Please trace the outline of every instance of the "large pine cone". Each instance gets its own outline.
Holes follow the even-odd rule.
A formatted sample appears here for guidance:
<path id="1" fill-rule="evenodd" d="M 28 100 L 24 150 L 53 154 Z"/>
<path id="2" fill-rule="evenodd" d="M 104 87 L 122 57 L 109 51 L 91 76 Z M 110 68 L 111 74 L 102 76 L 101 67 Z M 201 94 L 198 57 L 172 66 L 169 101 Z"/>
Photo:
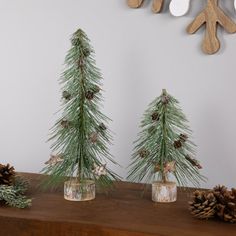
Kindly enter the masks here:
<path id="1" fill-rule="evenodd" d="M 190 207 L 189 208 L 191 212 L 191 214 L 200 219 L 207 219 L 212 218 L 215 216 L 216 212 L 216 204 L 217 202 L 215 197 L 212 191 L 208 191 L 208 192 L 198 190 L 193 193 L 193 198 L 191 202 L 189 202 Z"/>
<path id="2" fill-rule="evenodd" d="M 10 166 L 9 164 L 5 165 L 0 164 L 0 185 L 12 185 L 14 181 L 15 175 L 14 167 Z"/>
<path id="3" fill-rule="evenodd" d="M 217 209 L 217 215 L 221 220 L 232 223 L 236 223 L 236 189 L 232 189 L 231 191 L 227 190 L 227 188 L 223 186 L 216 186 L 214 189 L 214 194 L 217 200 L 216 211 Z"/>

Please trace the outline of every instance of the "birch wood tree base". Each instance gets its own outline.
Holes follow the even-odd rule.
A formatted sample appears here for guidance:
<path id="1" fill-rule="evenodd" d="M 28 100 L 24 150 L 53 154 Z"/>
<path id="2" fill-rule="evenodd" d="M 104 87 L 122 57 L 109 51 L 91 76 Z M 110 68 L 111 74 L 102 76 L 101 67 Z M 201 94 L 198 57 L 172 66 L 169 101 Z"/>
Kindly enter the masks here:
<path id="1" fill-rule="evenodd" d="M 64 197 L 66 200 L 73 201 L 87 201 L 95 199 L 95 182 L 91 180 L 87 180 L 82 183 L 80 183 L 74 180 L 70 181 L 66 181 L 64 184 Z"/>
<path id="2" fill-rule="evenodd" d="M 175 182 L 165 182 L 167 183 L 159 182 L 153 182 L 152 185 L 152 200 L 155 202 L 166 203 L 175 202 L 177 199 L 177 187 Z"/>

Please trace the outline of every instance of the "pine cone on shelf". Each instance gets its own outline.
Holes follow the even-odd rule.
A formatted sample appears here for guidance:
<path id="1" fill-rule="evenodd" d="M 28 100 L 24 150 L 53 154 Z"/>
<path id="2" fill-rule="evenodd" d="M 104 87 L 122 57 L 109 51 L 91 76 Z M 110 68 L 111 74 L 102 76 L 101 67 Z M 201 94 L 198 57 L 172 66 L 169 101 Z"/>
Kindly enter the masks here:
<path id="1" fill-rule="evenodd" d="M 212 218 L 215 216 L 216 212 L 216 207 L 217 201 L 212 191 L 208 191 L 208 192 L 198 190 L 193 193 L 193 198 L 191 202 L 189 202 L 190 207 L 189 208 L 190 211 L 193 216 L 199 219 L 207 219 Z"/>
<path id="2" fill-rule="evenodd" d="M 15 176 L 15 172 L 14 167 L 10 166 L 10 164 L 4 165 L 0 164 L 0 185 L 9 185 L 9 186 L 13 184 Z"/>
<path id="3" fill-rule="evenodd" d="M 223 185 L 218 185 L 213 188 L 214 194 L 219 195 L 217 194 L 222 194 L 226 192 L 227 192 L 227 188 Z"/>
<path id="4" fill-rule="evenodd" d="M 232 189 L 230 192 L 225 186 L 216 186 L 214 189 L 214 194 L 217 200 L 216 211 L 217 209 L 217 216 L 222 220 L 226 222 L 235 223 L 236 223 L 236 189 Z"/>

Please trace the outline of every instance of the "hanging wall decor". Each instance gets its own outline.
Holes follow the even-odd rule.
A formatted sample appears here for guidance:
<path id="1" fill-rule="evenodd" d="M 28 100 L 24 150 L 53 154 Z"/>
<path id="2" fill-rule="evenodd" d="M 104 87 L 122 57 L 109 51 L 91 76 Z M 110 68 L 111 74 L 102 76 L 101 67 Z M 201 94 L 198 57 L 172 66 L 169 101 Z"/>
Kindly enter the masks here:
<path id="1" fill-rule="evenodd" d="M 220 48 L 220 42 L 217 36 L 217 29 L 219 25 L 225 29 L 229 33 L 236 33 L 236 23 L 220 8 L 218 4 L 218 0 L 206 0 L 206 6 L 193 21 L 187 28 L 187 33 L 193 34 L 199 30 L 204 24 L 206 28 L 205 31 L 206 31 L 202 45 L 202 49 L 204 53 L 209 54 L 213 54 L 217 52 Z M 190 6 L 190 0 L 171 0 L 169 7 L 170 13 L 174 16 L 181 16 L 185 15 L 188 11 Z M 164 4 L 164 0 L 153 0 L 153 7 L 152 5 L 153 12 L 158 13 L 160 12 Z M 128 0 L 128 5 L 132 8 L 139 8 L 143 4 L 144 0 Z M 234 0 L 234 6 L 236 10 L 236 0 Z"/>
<path id="2" fill-rule="evenodd" d="M 217 37 L 217 28 L 219 23 L 228 33 L 235 33 L 236 31 L 236 25 L 221 9 L 218 5 L 218 0 L 207 0 L 207 4 L 205 8 L 194 20 L 188 27 L 187 30 L 188 33 L 191 34 L 195 33 L 202 25 L 206 24 L 206 31 L 202 46 L 202 50 L 207 54 L 213 54 L 217 52 L 220 48 L 220 42 L 218 38 Z"/>
<path id="3" fill-rule="evenodd" d="M 152 11 L 155 13 L 159 13 L 162 9 L 163 3 L 164 5 L 164 0 L 153 0 L 152 7 Z M 128 0 L 128 5 L 132 8 L 138 8 L 143 4 L 144 0 Z"/>
<path id="4" fill-rule="evenodd" d="M 186 14 L 188 12 L 190 4 L 190 0 L 171 0 L 170 2 L 170 6 L 169 6 L 171 14 L 175 16 L 182 16 Z M 164 4 L 164 0 L 153 0 L 152 6 L 152 10 L 154 13 L 158 13 L 161 12 L 162 9 Z M 132 8 L 137 8 L 141 7 L 144 2 L 144 0 L 128 0 L 128 6 Z"/>

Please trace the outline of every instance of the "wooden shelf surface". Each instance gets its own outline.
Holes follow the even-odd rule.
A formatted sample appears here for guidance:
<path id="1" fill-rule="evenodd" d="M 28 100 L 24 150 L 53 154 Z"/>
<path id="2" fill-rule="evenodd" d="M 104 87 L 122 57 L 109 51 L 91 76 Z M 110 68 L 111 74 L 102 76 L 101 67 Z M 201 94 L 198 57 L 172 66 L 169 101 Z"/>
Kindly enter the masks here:
<path id="1" fill-rule="evenodd" d="M 28 194 L 33 198 L 33 206 L 28 209 L 18 209 L 7 207 L 1 204 L 0 211 L 0 235 L 9 236 L 83 236 L 149 236 L 153 235 L 160 236 L 236 236 L 236 225 L 213 220 L 203 221 L 192 218 L 188 210 L 189 193 L 178 188 L 178 199 L 176 203 L 164 204 L 159 204 L 151 202 L 151 192 L 148 190 L 144 197 L 141 197 L 142 185 L 123 182 L 116 184 L 116 189 L 108 195 L 102 194 L 97 194 L 96 199 L 88 202 L 72 202 L 64 200 L 62 189 L 52 192 L 42 192 L 33 187 L 39 183 L 42 176 L 37 174 L 30 174 L 24 173 L 24 175 L 31 180 L 31 187 Z"/>

